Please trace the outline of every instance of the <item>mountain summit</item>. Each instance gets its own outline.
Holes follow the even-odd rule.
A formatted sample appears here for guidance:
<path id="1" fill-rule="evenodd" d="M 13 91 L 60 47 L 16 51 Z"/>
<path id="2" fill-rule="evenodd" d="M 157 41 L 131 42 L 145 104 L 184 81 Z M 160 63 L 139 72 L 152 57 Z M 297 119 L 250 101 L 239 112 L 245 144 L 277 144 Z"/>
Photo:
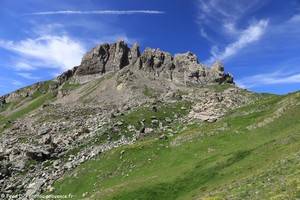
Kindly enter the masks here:
<path id="1" fill-rule="evenodd" d="M 169 53 L 156 49 L 147 48 L 142 54 L 140 52 L 138 44 L 134 44 L 130 49 L 124 41 L 120 41 L 112 44 L 102 44 L 94 48 L 84 56 L 80 66 L 66 72 L 57 78 L 61 82 L 68 79 L 73 76 L 80 77 L 89 75 L 100 76 L 109 72 L 115 72 L 127 67 L 136 70 L 141 70 L 149 73 L 150 75 L 165 78 L 171 81 L 182 83 L 192 83 L 205 84 L 220 83 L 218 84 L 227 83 L 233 83 L 233 77 L 229 74 L 224 72 L 224 66 L 219 62 L 214 63 L 211 68 L 209 68 L 199 62 L 197 56 L 190 52 L 173 56 Z"/>

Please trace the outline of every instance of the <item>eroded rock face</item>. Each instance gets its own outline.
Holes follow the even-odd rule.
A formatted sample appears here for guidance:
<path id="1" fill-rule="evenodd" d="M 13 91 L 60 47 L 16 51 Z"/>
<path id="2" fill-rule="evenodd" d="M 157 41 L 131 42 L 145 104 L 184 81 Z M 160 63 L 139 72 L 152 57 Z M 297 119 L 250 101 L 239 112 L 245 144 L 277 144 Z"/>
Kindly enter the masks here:
<path id="1" fill-rule="evenodd" d="M 120 41 L 112 44 L 103 44 L 96 47 L 85 55 L 80 66 L 66 72 L 60 76 L 59 80 L 64 80 L 68 79 L 70 75 L 80 76 L 98 74 L 102 74 L 113 71 L 117 71 L 127 66 L 129 66 L 137 70 L 141 70 L 155 76 L 170 79 L 170 80 L 182 83 L 208 84 L 215 83 L 233 83 L 233 78 L 231 75 L 224 72 L 224 66 L 219 62 L 214 63 L 210 68 L 200 63 L 196 55 L 190 52 L 179 54 L 172 56 L 170 53 L 156 49 L 147 48 L 141 55 L 138 44 L 134 44 L 131 49 L 124 41 Z"/>
<path id="2" fill-rule="evenodd" d="M 137 45 L 133 46 L 132 51 L 131 50 L 124 41 L 120 41 L 112 44 L 103 44 L 98 46 L 94 48 L 83 57 L 81 64 L 76 71 L 76 75 L 82 76 L 83 75 L 97 74 L 98 73 L 102 74 L 111 71 L 117 71 L 130 64 L 132 60 L 136 60 L 139 56 L 139 49 Z"/>
<path id="3" fill-rule="evenodd" d="M 143 53 L 141 56 L 141 61 L 139 69 L 144 71 L 149 72 L 156 76 L 161 76 L 172 79 L 172 71 L 174 68 L 173 57 L 170 53 L 162 51 L 158 49 L 153 49 L 147 48 Z"/>
<path id="4" fill-rule="evenodd" d="M 228 83 L 234 83 L 233 80 L 233 76 L 228 73 L 225 73 L 224 69 L 224 65 L 219 61 L 217 61 L 211 66 L 210 70 L 210 74 L 211 80 L 209 81 L 215 81 L 221 83 L 225 82 Z"/>
<path id="5" fill-rule="evenodd" d="M 78 67 L 74 67 L 73 69 L 68 70 L 60 75 L 60 77 L 59 75 L 56 79 L 60 85 L 62 84 L 71 78 L 75 73 Z"/>

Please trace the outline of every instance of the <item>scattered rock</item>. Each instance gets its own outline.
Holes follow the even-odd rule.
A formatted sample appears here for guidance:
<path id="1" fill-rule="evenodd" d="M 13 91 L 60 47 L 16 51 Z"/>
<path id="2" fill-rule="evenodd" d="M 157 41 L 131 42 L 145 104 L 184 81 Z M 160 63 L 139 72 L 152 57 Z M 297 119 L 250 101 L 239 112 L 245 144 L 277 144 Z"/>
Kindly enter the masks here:
<path id="1" fill-rule="evenodd" d="M 164 134 L 162 134 L 159 138 L 160 140 L 164 140 L 169 139 L 167 138 L 169 137 Z"/>
<path id="2" fill-rule="evenodd" d="M 50 152 L 47 151 L 42 149 L 36 148 L 31 148 L 27 150 L 26 154 L 30 159 L 38 161 L 44 161 L 50 158 L 51 156 Z"/>
<path id="3" fill-rule="evenodd" d="M 35 180 L 29 184 L 25 195 L 27 197 L 32 197 L 34 195 L 38 194 L 41 190 L 41 188 L 45 182 L 45 179 L 39 178 Z"/>
<path id="4" fill-rule="evenodd" d="M 155 119 L 154 118 L 151 122 L 152 126 L 157 127 L 159 126 L 159 120 Z"/>
<path id="5" fill-rule="evenodd" d="M 154 130 L 155 129 L 149 128 L 145 128 L 145 129 L 144 133 L 147 134 L 151 134 Z"/>
<path id="6" fill-rule="evenodd" d="M 51 131 L 51 127 L 49 127 L 45 125 L 41 127 L 38 132 L 39 135 L 44 135 L 50 132 Z"/>

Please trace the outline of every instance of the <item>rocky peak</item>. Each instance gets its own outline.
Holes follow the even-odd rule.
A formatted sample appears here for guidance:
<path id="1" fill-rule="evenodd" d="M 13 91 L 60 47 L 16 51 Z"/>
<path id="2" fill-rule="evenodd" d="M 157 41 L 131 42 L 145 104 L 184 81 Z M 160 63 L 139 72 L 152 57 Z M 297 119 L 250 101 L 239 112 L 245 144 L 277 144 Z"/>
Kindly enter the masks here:
<path id="1" fill-rule="evenodd" d="M 142 55 L 141 56 L 141 69 L 148 71 L 158 71 L 156 72 L 167 70 L 171 70 L 174 68 L 173 63 L 173 58 L 171 54 L 167 52 L 161 51 L 160 49 L 156 49 L 146 48 Z"/>
<path id="2" fill-rule="evenodd" d="M 194 65 L 199 64 L 198 58 L 194 53 L 190 52 L 185 52 L 187 53 L 177 54 L 175 55 L 175 59 L 178 63 L 176 64 L 181 65 L 189 65 L 193 64 Z"/>
<path id="3" fill-rule="evenodd" d="M 191 73 L 204 70 L 204 65 L 200 64 L 196 55 L 191 52 L 185 52 L 187 53 L 177 54 L 176 53 L 174 60 L 174 64 L 179 71 L 189 72 Z"/>
<path id="4" fill-rule="evenodd" d="M 224 72 L 224 66 L 222 62 L 218 60 L 216 62 L 212 64 L 211 69 L 211 71 L 218 72 Z"/>
<path id="5" fill-rule="evenodd" d="M 74 76 L 81 77 L 87 75 L 101 75 L 108 72 L 117 71 L 127 66 L 131 66 L 132 70 L 140 70 L 155 76 L 172 80 L 181 83 L 186 83 L 190 82 L 199 84 L 222 83 L 224 82 L 233 83 L 233 79 L 231 75 L 224 72 L 224 67 L 222 63 L 218 61 L 213 64 L 211 68 L 208 67 L 200 63 L 197 57 L 194 53 L 190 52 L 179 54 L 174 56 L 167 52 L 157 49 L 146 48 L 141 55 L 138 44 L 136 42 L 131 48 L 123 41 L 119 41 L 111 44 L 106 43 L 99 45 L 87 53 L 83 58 L 81 64 L 77 67 L 64 73 L 56 79 L 61 83 Z"/>
<path id="6" fill-rule="evenodd" d="M 137 63 L 136 62 L 140 56 L 140 51 L 138 43 L 134 43 L 131 49 L 130 50 L 129 59 L 131 62 L 131 64 Z"/>
<path id="7" fill-rule="evenodd" d="M 82 60 L 81 64 L 76 71 L 76 75 L 80 76 L 84 75 L 97 74 L 103 74 L 110 71 L 115 71 L 119 70 L 128 65 L 132 63 L 132 61 L 136 61 L 140 54 L 138 45 L 134 45 L 132 49 L 129 48 L 127 44 L 123 41 L 119 41 L 111 44 L 106 43 L 98 46 L 94 48 L 86 54 L 84 56 Z"/>

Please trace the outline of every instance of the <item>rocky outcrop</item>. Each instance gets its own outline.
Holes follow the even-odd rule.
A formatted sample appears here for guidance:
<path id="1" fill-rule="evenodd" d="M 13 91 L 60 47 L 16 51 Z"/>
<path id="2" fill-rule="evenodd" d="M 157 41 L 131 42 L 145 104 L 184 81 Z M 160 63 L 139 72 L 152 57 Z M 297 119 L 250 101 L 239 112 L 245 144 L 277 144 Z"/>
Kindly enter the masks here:
<path id="1" fill-rule="evenodd" d="M 199 62 L 197 56 L 190 52 L 185 53 L 181 54 L 177 54 L 173 57 L 170 53 L 162 51 L 158 49 L 151 49 L 147 48 L 141 56 L 140 58 L 139 69 L 145 70 L 147 72 L 152 72 L 155 76 L 159 76 L 163 77 L 168 78 L 173 81 L 173 80 L 182 83 L 208 84 L 219 83 L 233 83 L 233 77 L 229 74 L 224 72 L 224 68 L 223 64 L 219 61 L 215 63 L 209 68 Z"/>
<path id="2" fill-rule="evenodd" d="M 139 69 L 139 70 L 143 70 L 147 72 L 149 72 L 156 76 L 160 76 L 172 79 L 172 70 L 174 69 L 173 56 L 169 53 L 162 51 L 158 49 L 153 49 L 147 48 L 143 53 L 140 58 L 140 63 L 138 63 Z"/>
<path id="3" fill-rule="evenodd" d="M 119 41 L 119 42 L 111 44 L 106 43 L 98 46 L 94 48 L 83 57 L 81 64 L 76 71 L 76 75 L 80 76 L 85 75 L 89 75 L 99 73 L 101 74 L 112 71 L 117 71 L 130 64 L 134 61 L 135 62 L 140 55 L 138 45 L 134 45 L 132 49 L 129 48 L 127 44 L 123 41 Z"/>
<path id="4" fill-rule="evenodd" d="M 230 88 L 223 91 L 224 92 L 213 93 L 208 91 L 208 90 L 198 94 L 198 99 L 202 100 L 198 102 L 192 107 L 191 113 L 190 111 L 189 116 L 192 119 L 196 119 L 198 120 L 210 122 L 214 122 L 225 115 L 228 111 L 228 110 L 233 109 L 245 104 L 249 101 L 249 94 L 245 94 L 243 90 L 241 90 L 238 88 Z"/>
<path id="5" fill-rule="evenodd" d="M 68 70 L 60 75 L 60 76 L 57 77 L 56 80 L 59 84 L 60 85 L 62 84 L 71 78 L 75 73 L 78 67 L 74 67 L 73 69 Z"/>
<path id="6" fill-rule="evenodd" d="M 210 76 L 211 80 L 209 81 L 215 81 L 220 83 L 225 82 L 230 83 L 234 83 L 233 78 L 233 76 L 231 74 L 227 73 L 224 72 L 224 65 L 219 61 L 217 61 L 211 66 L 210 71 Z"/>
<path id="7" fill-rule="evenodd" d="M 224 72 L 224 66 L 219 62 L 214 63 L 210 68 L 200 63 L 196 55 L 190 52 L 179 54 L 172 56 L 170 53 L 156 49 L 147 48 L 141 55 L 138 44 L 134 44 L 130 49 L 124 41 L 120 41 L 112 44 L 105 43 L 94 48 L 84 56 L 80 66 L 66 72 L 56 79 L 60 82 L 67 80 L 73 75 L 80 77 L 87 75 L 103 74 L 108 72 L 120 70 L 127 66 L 129 66 L 136 70 L 141 70 L 155 76 L 186 84 L 191 83 L 199 84 L 228 83 L 233 83 L 233 77 L 229 74 Z"/>

